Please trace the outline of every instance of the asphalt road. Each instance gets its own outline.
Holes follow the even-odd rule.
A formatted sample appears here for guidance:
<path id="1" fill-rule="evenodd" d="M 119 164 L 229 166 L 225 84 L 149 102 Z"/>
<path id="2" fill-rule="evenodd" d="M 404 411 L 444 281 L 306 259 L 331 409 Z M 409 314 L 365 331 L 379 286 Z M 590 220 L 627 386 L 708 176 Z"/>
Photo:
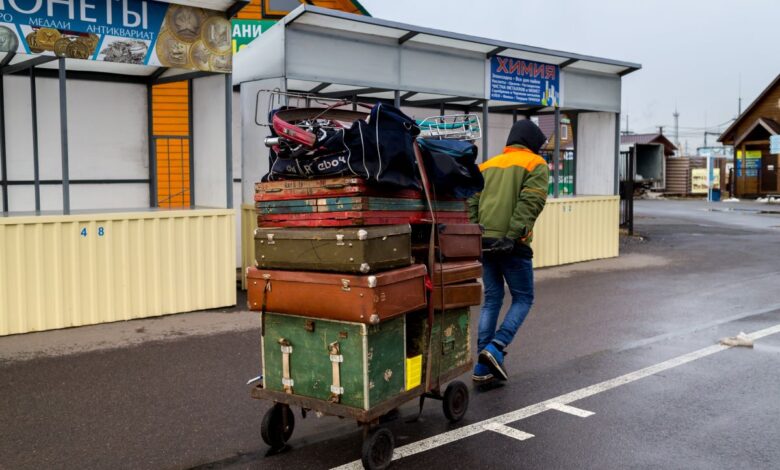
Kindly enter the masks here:
<path id="1" fill-rule="evenodd" d="M 735 468 L 777 468 L 780 457 L 780 369 L 780 333 L 757 339 L 755 348 L 724 349 L 701 357 L 689 355 L 713 346 L 721 337 L 758 331 L 780 324 L 780 251 L 776 248 L 780 215 L 749 210 L 722 211 L 726 206 L 683 201 L 638 201 L 636 230 L 644 237 L 623 240 L 621 258 L 537 271 L 537 303 L 508 354 L 509 383 L 491 390 L 472 390 L 470 410 L 461 424 L 448 425 L 437 402 L 428 402 L 420 422 L 408 424 L 404 421 L 415 413 L 415 403 L 401 408 L 401 418 L 387 425 L 396 437 L 396 445 L 412 454 L 396 462 L 397 468 Z M 288 452 L 268 457 L 259 433 L 260 421 L 269 404 L 250 399 L 246 380 L 259 374 L 258 328 L 252 328 L 246 312 L 214 313 L 219 333 L 180 333 L 128 345 L 106 333 L 100 348 L 86 348 L 84 352 L 48 353 L 33 359 L 12 355 L 4 345 L 26 337 L 0 338 L 0 468 L 264 468 L 332 468 L 359 459 L 361 433 L 352 421 L 326 417 L 299 419 Z M 537 405 L 553 398 L 592 415 L 582 417 Z M 166 319 L 133 322 L 139 331 Z M 83 329 L 57 332 L 62 342 Z M 571 392 L 591 393 L 569 402 Z M 660 364 L 653 373 L 630 374 Z M 231 321 L 245 326 L 234 329 L 223 327 Z M 603 390 L 596 384 L 618 384 Z M 679 357 L 696 359 L 678 364 Z M 43 343 L 31 334 L 30 343 Z M 442 438 L 451 442 L 437 447 Z"/>

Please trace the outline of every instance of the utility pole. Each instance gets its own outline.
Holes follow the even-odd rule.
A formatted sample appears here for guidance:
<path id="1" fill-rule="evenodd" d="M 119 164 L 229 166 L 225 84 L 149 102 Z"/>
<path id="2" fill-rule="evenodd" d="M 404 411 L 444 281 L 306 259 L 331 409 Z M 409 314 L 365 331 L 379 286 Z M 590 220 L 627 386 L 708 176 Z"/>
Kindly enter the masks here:
<path id="1" fill-rule="evenodd" d="M 629 133 L 629 117 L 630 116 L 626 115 L 626 127 L 625 134 L 628 135 Z"/>
<path id="2" fill-rule="evenodd" d="M 677 109 L 677 107 L 675 107 L 675 112 L 673 113 L 674 119 L 674 131 L 675 145 L 679 151 L 677 152 L 681 152 L 679 137 L 679 115 L 680 115 Z"/>
<path id="3" fill-rule="evenodd" d="M 664 126 L 658 126 L 659 130 L 659 134 L 662 135 L 663 135 L 663 130 Z"/>
<path id="4" fill-rule="evenodd" d="M 741 105 L 742 101 L 741 94 L 741 72 L 739 75 L 738 95 L 738 118 L 741 114 Z"/>

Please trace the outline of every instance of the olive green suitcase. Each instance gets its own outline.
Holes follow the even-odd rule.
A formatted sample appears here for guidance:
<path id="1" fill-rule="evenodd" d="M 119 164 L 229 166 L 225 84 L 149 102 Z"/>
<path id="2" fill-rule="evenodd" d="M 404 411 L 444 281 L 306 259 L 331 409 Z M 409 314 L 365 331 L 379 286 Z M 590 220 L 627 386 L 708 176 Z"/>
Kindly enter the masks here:
<path id="1" fill-rule="evenodd" d="M 406 391 L 405 316 L 400 316 L 375 325 L 270 313 L 265 313 L 263 321 L 262 349 L 263 387 L 268 390 L 288 393 L 341 404 L 346 406 L 367 410 Z"/>
<path id="2" fill-rule="evenodd" d="M 466 307 L 435 312 L 433 325 L 432 342 L 432 377 L 443 376 L 456 369 L 471 364 L 470 332 L 470 309 Z M 426 368 L 425 355 L 425 345 L 427 326 L 427 310 L 420 310 L 406 315 L 407 358 L 412 358 L 422 354 L 422 371 Z"/>
<path id="3" fill-rule="evenodd" d="M 397 225 L 331 228 L 256 228 L 255 233 L 255 262 L 257 267 L 269 269 L 322 271 L 348 273 L 371 273 L 410 265 L 412 261 L 411 254 L 410 225 Z"/>

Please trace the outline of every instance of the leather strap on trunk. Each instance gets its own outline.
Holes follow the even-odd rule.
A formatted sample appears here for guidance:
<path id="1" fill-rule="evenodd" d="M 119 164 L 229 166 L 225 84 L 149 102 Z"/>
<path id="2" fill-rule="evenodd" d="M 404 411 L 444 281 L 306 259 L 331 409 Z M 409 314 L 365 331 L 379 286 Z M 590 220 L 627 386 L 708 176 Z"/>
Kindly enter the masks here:
<path id="1" fill-rule="evenodd" d="M 431 218 L 431 233 L 429 241 L 428 260 L 428 266 L 431 271 L 435 268 L 435 246 L 437 231 L 437 222 L 432 197 L 432 188 L 425 169 L 424 160 L 417 141 L 415 138 L 413 146 L 415 156 Z M 433 350 L 432 343 L 432 335 L 434 315 L 433 290 L 429 290 L 428 295 L 426 344 L 427 345 L 426 358 L 425 391 L 427 392 L 439 388 L 439 376 L 432 377 Z M 433 278 L 433 271 L 430 278 Z"/>
<path id="2" fill-rule="evenodd" d="M 332 367 L 332 384 L 330 388 L 331 394 L 329 401 L 333 403 L 339 403 L 340 399 L 344 392 L 344 390 L 340 383 L 340 365 L 343 361 L 343 357 L 340 353 L 339 342 L 334 342 L 329 345 L 329 354 Z"/>
<path id="3" fill-rule="evenodd" d="M 282 382 L 285 393 L 293 394 L 293 380 L 291 376 L 290 357 L 293 350 L 291 343 L 287 339 L 281 338 L 277 341 L 281 345 L 282 359 Z"/>

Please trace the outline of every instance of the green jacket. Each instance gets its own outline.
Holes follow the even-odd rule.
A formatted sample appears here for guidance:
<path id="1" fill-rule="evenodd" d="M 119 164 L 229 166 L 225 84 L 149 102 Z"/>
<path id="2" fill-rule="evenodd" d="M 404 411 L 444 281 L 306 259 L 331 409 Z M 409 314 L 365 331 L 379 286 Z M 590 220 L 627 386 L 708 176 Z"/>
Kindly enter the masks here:
<path id="1" fill-rule="evenodd" d="M 468 199 L 469 220 L 473 223 L 479 223 L 485 227 L 484 237 L 495 238 L 507 237 L 521 242 L 530 247 L 535 222 L 545 206 L 549 181 L 549 172 L 547 164 L 544 159 L 522 146 L 506 146 L 503 153 L 488 160 L 479 166 L 485 180 L 485 185 L 483 191 Z"/>

